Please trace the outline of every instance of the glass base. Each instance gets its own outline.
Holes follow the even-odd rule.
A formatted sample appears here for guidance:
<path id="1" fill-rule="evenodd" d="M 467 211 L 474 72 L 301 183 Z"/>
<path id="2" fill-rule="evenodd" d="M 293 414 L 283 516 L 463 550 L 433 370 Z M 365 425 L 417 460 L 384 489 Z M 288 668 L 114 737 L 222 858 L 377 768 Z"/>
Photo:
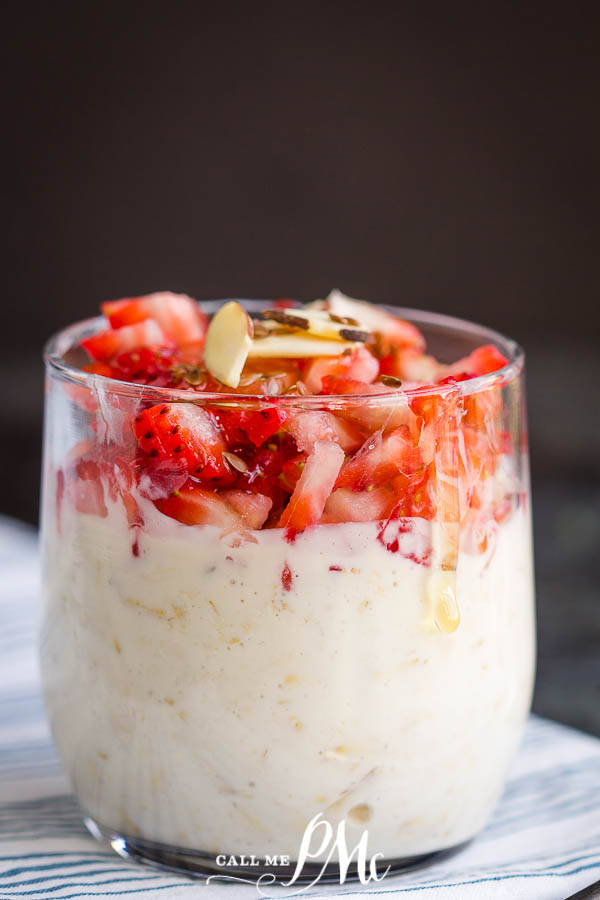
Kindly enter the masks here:
<path id="1" fill-rule="evenodd" d="M 256 865 L 217 865 L 217 857 L 200 851 L 190 850 L 119 833 L 100 825 L 87 816 L 83 822 L 93 837 L 100 841 L 108 843 L 117 854 L 124 858 L 165 870 L 205 880 L 210 878 L 224 882 L 235 880 L 254 883 L 264 876 L 275 876 L 266 883 L 282 884 L 289 881 L 295 875 L 296 863 L 274 867 L 265 865 L 258 860 Z M 404 857 L 377 861 L 377 873 L 383 873 L 389 865 L 389 875 L 423 867 L 458 853 L 467 846 L 470 840 L 450 848 Z M 331 863 L 325 866 L 321 863 L 307 863 L 293 884 L 309 884 L 318 879 L 319 883 L 340 883 L 340 872 L 337 863 Z M 360 878 L 355 863 L 349 866 L 345 881 L 355 881 Z"/>

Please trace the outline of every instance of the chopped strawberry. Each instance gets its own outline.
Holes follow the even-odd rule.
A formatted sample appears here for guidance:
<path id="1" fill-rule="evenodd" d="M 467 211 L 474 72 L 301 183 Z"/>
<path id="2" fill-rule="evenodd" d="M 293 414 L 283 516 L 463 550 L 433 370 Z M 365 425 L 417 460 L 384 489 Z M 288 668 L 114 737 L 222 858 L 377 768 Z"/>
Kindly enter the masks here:
<path id="1" fill-rule="evenodd" d="M 208 325 L 208 318 L 195 301 L 184 295 L 178 295 L 168 292 L 159 292 L 144 296 L 102 303 L 102 311 L 109 321 L 112 329 L 116 329 L 136 324 L 149 319 L 156 321 L 170 338 L 178 344 L 203 343 Z"/>
<path id="2" fill-rule="evenodd" d="M 104 497 L 104 490 L 101 477 L 102 473 L 99 464 L 93 459 L 83 457 L 75 463 L 74 477 L 69 478 L 67 486 L 67 495 L 78 512 L 95 515 L 101 517 L 106 517 L 108 513 Z"/>
<path id="3" fill-rule="evenodd" d="M 287 429 L 294 439 L 300 451 L 311 452 L 315 445 L 316 441 L 334 441 L 340 445 L 345 452 L 351 452 L 357 449 L 363 444 L 365 435 L 356 423 L 347 421 L 327 411 L 311 411 L 292 413 L 287 423 Z"/>
<path id="4" fill-rule="evenodd" d="M 204 480 L 230 474 L 223 457 L 225 446 L 222 436 L 215 422 L 209 413 L 197 406 L 186 403 L 158 404 L 139 413 L 134 419 L 133 428 L 140 447 L 147 453 L 149 457 L 158 461 L 168 459 L 183 460 L 189 472 Z"/>
<path id="5" fill-rule="evenodd" d="M 329 376 L 343 376 L 368 383 L 374 381 L 379 373 L 379 362 L 366 347 L 360 346 L 348 354 L 334 357 L 318 357 L 308 361 L 303 371 L 303 380 L 309 392 L 317 394 L 323 390 L 323 378 Z"/>
<path id="6" fill-rule="evenodd" d="M 388 517 L 397 501 L 397 497 L 388 486 L 379 486 L 371 490 L 355 491 L 348 488 L 339 488 L 333 491 L 326 503 L 321 522 L 328 524 L 343 522 L 354 522 L 377 521 Z"/>
<path id="7" fill-rule="evenodd" d="M 410 475 L 401 474 L 392 479 L 391 486 L 396 496 L 397 501 L 391 514 L 391 518 L 417 517 L 431 520 L 435 517 L 436 507 L 435 500 L 433 496 L 433 466 L 429 465 Z"/>
<path id="8" fill-rule="evenodd" d="M 137 349 L 118 354 L 113 360 L 110 368 L 112 377 L 120 380 L 160 386 L 169 386 L 173 383 L 172 370 L 175 363 L 174 357 L 170 351 L 142 347 Z"/>
<path id="9" fill-rule="evenodd" d="M 423 465 L 418 448 L 414 446 L 407 427 L 400 426 L 384 438 L 380 431 L 371 436 L 354 456 L 343 465 L 336 482 L 336 487 L 349 487 L 356 491 L 362 491 L 390 480 L 399 474 L 411 475 L 418 471 Z"/>
<path id="10" fill-rule="evenodd" d="M 273 308 L 280 309 L 285 309 L 297 307 L 300 305 L 297 300 L 289 298 L 279 298 L 273 302 Z"/>
<path id="11" fill-rule="evenodd" d="M 220 495 L 240 516 L 245 526 L 252 529 L 260 529 L 264 524 L 267 519 L 273 504 L 272 498 L 258 492 L 239 490 L 225 490 Z"/>
<path id="12" fill-rule="evenodd" d="M 240 420 L 239 427 L 248 437 L 255 446 L 260 446 L 273 435 L 278 431 L 287 418 L 287 414 L 283 411 L 274 407 L 270 407 L 259 410 L 243 411 L 240 414 Z"/>
<path id="13" fill-rule="evenodd" d="M 344 451 L 335 442 L 318 441 L 308 459 L 287 506 L 279 522 L 280 527 L 285 527 L 294 532 L 298 532 L 318 522 L 321 517 L 326 501 L 332 490 L 344 459 Z"/>
<path id="14" fill-rule="evenodd" d="M 394 348 L 391 353 L 380 359 L 380 374 L 395 376 L 405 382 L 423 384 L 427 384 L 435 382 L 441 367 L 435 358 L 425 354 L 420 350 L 413 347 L 406 347 L 402 348 Z"/>
<path id="15" fill-rule="evenodd" d="M 502 368 L 509 362 L 495 346 L 490 344 L 478 347 L 467 356 L 450 365 L 440 367 L 440 376 L 444 379 L 452 375 L 456 377 L 465 374 L 469 377 L 476 377 L 489 374 Z"/>
<path id="16" fill-rule="evenodd" d="M 292 493 L 303 471 L 307 458 L 306 453 L 301 453 L 283 463 L 279 480 L 288 493 Z"/>
<path id="17" fill-rule="evenodd" d="M 118 354 L 143 347 L 167 347 L 170 343 L 170 339 L 157 322 L 151 318 L 138 323 L 113 330 L 101 332 L 81 341 L 81 345 L 94 360 L 108 360 Z"/>
<path id="18" fill-rule="evenodd" d="M 406 425 L 414 436 L 417 432 L 416 418 L 409 406 L 407 396 L 400 388 L 388 386 L 380 383 L 370 384 L 341 376 L 326 376 L 323 380 L 325 391 L 334 395 L 349 396 L 357 395 L 359 399 L 355 402 L 350 401 L 336 412 L 337 417 L 359 424 L 367 434 L 379 430 L 390 431 L 402 425 Z M 383 396 L 389 394 L 389 403 L 384 400 L 375 402 L 360 400 L 360 395 L 378 395 Z"/>
<path id="19" fill-rule="evenodd" d="M 214 492 L 201 488 L 193 482 L 189 482 L 165 499 L 159 499 L 155 501 L 157 508 L 163 513 L 186 525 L 201 525 L 208 524 L 224 528 L 234 528 L 240 526 L 241 518 L 231 505 Z"/>

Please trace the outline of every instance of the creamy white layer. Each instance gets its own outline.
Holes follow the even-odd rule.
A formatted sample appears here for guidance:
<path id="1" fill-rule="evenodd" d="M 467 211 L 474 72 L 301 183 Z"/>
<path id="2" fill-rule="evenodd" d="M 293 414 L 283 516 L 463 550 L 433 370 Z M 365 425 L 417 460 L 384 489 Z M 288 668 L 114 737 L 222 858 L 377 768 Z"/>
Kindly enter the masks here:
<path id="1" fill-rule="evenodd" d="M 211 853 L 297 854 L 305 824 L 321 810 L 333 825 L 345 816 L 350 840 L 369 828 L 369 850 L 393 858 L 454 846 L 480 830 L 497 798 L 529 708 L 534 664 L 534 623 L 529 517 L 521 510 L 500 526 L 494 546 L 484 554 L 460 554 L 458 577 L 459 629 L 448 635 L 434 627 L 426 599 L 429 568 L 402 554 L 420 556 L 428 540 L 428 524 L 414 519 L 414 534 L 401 537 L 401 552 L 389 553 L 377 539 L 377 523 L 317 526 L 288 544 L 279 530 L 253 533 L 254 541 L 240 541 L 211 527 L 186 527 L 144 508 L 146 526 L 139 533 L 139 557 L 132 554 L 132 535 L 118 506 L 104 519 L 63 508 L 61 535 L 50 522 L 46 530 L 46 600 L 42 639 L 42 659 L 49 712 L 57 745 L 83 809 L 103 826 L 129 834 Z"/>

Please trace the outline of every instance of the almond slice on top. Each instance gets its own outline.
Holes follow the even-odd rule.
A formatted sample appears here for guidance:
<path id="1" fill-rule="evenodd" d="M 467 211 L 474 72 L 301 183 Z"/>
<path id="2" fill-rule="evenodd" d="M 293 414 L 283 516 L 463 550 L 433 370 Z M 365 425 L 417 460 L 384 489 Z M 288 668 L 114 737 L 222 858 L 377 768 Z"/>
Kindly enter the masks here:
<path id="1" fill-rule="evenodd" d="M 204 362 L 210 374 L 224 385 L 233 388 L 238 388 L 242 371 L 252 345 L 253 331 L 252 321 L 241 305 L 231 300 L 218 310 L 209 324 L 204 349 Z"/>
<path id="2" fill-rule="evenodd" d="M 337 356 L 362 344 L 357 342 L 340 339 L 336 340 L 329 340 L 322 338 L 309 336 L 306 332 L 291 332 L 287 334 L 270 334 L 264 337 L 258 337 L 253 341 L 248 354 L 249 358 L 285 358 L 292 359 L 325 356 Z"/>
<path id="3" fill-rule="evenodd" d="M 373 337 L 370 331 L 355 318 L 341 317 L 324 310 L 312 308 L 295 308 L 290 313 L 286 310 L 270 309 L 262 311 L 261 316 L 268 328 L 272 328 L 274 323 L 294 329 L 304 331 L 309 335 L 332 339 L 345 340 L 364 343 L 370 341 Z"/>

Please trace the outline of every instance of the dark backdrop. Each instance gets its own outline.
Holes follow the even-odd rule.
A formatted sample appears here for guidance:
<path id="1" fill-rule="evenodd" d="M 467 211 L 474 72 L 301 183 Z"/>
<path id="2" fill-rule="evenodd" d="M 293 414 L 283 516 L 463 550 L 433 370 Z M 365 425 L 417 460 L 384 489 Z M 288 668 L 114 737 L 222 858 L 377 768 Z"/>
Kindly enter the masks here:
<path id="1" fill-rule="evenodd" d="M 600 444 L 598 407 L 600 319 L 598 299 L 598 35 L 591 4 L 480 4 L 462 12 L 453 4 L 205 4 L 19 3 L 5 12 L 3 172 L 5 176 L 3 293 L 0 309 L 0 368 L 3 384 L 1 511 L 35 522 L 37 515 L 42 394 L 39 350 L 48 334 L 72 320 L 93 314 L 100 300 L 165 288 L 186 291 L 198 297 L 295 295 L 306 300 L 338 286 L 352 295 L 448 312 L 484 322 L 516 337 L 528 349 L 541 654 L 537 709 L 600 732 L 600 570 Z"/>

